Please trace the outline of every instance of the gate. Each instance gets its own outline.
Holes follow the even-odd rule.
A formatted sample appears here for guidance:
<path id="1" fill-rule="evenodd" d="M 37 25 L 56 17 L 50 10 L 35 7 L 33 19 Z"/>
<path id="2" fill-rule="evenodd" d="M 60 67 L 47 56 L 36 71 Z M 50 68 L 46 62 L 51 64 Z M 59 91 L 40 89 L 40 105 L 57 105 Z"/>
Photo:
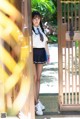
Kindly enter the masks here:
<path id="1" fill-rule="evenodd" d="M 80 0 L 58 0 L 58 4 L 57 2 L 58 8 L 58 40 L 59 58 L 58 62 L 59 60 L 59 105 L 60 111 L 80 111 Z"/>

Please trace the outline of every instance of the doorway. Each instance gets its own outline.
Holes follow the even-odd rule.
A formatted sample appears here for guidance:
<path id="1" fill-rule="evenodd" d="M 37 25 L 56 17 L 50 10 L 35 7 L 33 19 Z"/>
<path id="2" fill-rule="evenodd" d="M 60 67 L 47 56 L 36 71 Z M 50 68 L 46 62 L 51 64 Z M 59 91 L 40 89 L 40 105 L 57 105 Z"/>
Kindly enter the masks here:
<path id="1" fill-rule="evenodd" d="M 53 39 L 49 39 L 49 37 L 48 38 L 49 40 L 48 45 L 50 56 L 50 60 L 49 64 L 45 64 L 43 68 L 41 79 L 40 90 L 40 98 L 41 102 L 45 105 L 46 108 L 44 112 L 44 115 L 51 114 L 57 114 L 58 112 L 58 89 L 59 91 L 58 86 L 58 42 L 57 38 L 58 40 L 57 33 L 57 24 L 56 22 L 56 26 L 55 23 L 54 23 L 53 27 L 51 27 L 48 23 L 47 26 L 50 26 L 48 27 L 52 28 L 53 31 L 52 35 L 55 37 Z M 57 6 L 56 7 L 56 16 L 55 18 L 57 22 Z M 54 41 L 52 40 L 56 39 L 56 41 Z M 55 0 L 53 0 L 54 3 Z M 57 4 L 57 0 L 56 3 Z M 50 36 L 51 34 L 49 35 Z"/>
<path id="2" fill-rule="evenodd" d="M 58 68 L 57 66 L 58 72 L 58 83 L 56 84 L 59 84 L 58 87 L 59 92 L 57 92 L 57 111 L 55 112 L 58 112 L 58 110 L 65 112 L 66 111 L 70 111 L 71 115 L 72 114 L 74 113 L 71 111 L 76 111 L 76 112 L 80 110 L 80 76 L 79 64 L 80 62 L 80 36 L 79 38 L 80 30 L 80 12 L 79 8 L 80 4 L 80 1 L 72 1 L 74 0 L 68 1 L 64 0 L 60 0 L 57 2 L 58 6 L 58 40 Z M 49 81 L 47 85 L 48 86 L 53 86 L 53 83 L 49 84 Z M 49 99 L 47 99 L 48 94 L 44 100 L 44 103 L 46 103 L 45 99 L 46 100 L 50 100 Z M 49 112 L 45 111 L 45 114 L 51 114 L 51 112 Z M 54 108 L 52 108 L 52 113 L 55 113 Z M 46 93 L 47 91 L 50 88 L 46 88 Z M 47 71 L 45 74 L 46 75 L 48 75 Z M 50 101 L 51 103 L 50 107 L 53 103 Z M 51 99 L 50 94 L 51 94 L 50 92 L 49 96 Z M 50 103 L 47 101 L 47 104 Z M 43 96 L 45 95 L 47 94 L 43 94 Z M 53 100 L 54 100 L 53 96 L 52 99 Z M 44 70 L 46 66 L 47 67 L 46 65 L 44 68 Z M 49 71 L 49 69 L 46 70 Z M 77 113 L 75 114 L 80 114 L 78 113 Z M 54 58 L 54 55 L 53 56 Z M 44 75 L 43 76 L 44 78 Z M 49 109 L 49 106 L 48 107 Z"/>

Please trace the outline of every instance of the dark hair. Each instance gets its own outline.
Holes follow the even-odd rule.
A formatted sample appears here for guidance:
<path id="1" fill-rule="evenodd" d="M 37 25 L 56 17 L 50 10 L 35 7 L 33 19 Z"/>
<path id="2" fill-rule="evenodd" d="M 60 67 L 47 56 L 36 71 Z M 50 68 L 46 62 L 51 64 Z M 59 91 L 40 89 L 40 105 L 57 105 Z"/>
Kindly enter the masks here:
<path id="1" fill-rule="evenodd" d="M 41 14 L 37 11 L 33 11 L 32 14 L 32 20 L 35 16 L 39 16 L 41 19 Z"/>
<path id="2" fill-rule="evenodd" d="M 32 14 L 32 20 L 35 16 L 39 16 L 41 19 L 41 14 L 37 11 L 33 11 Z M 40 21 L 40 26 L 43 32 L 44 32 L 44 31 L 41 20 Z M 35 33 L 35 31 L 34 29 L 32 25 L 32 29 Z"/>

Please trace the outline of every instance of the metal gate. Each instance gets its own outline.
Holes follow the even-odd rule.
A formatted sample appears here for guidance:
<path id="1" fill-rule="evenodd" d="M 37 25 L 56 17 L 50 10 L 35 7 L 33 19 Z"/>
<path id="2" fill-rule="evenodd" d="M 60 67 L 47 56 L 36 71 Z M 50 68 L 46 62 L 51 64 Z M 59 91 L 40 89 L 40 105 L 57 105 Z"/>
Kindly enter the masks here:
<path id="1" fill-rule="evenodd" d="M 58 0 L 58 4 L 57 2 L 58 8 L 58 40 L 59 58 L 58 62 L 59 60 L 59 105 L 60 111 L 80 111 L 80 0 Z"/>

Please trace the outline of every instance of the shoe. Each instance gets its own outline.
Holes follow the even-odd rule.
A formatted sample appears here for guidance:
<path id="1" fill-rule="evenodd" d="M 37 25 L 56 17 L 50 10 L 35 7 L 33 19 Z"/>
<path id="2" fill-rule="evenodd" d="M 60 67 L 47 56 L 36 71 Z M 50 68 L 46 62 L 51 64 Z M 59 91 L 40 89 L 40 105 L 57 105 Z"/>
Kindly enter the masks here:
<path id="1" fill-rule="evenodd" d="M 43 112 L 38 102 L 35 107 L 35 111 L 36 115 L 43 115 Z"/>
<path id="2" fill-rule="evenodd" d="M 45 106 L 43 105 L 39 99 L 38 98 L 38 102 L 42 110 L 45 110 Z"/>
<path id="3" fill-rule="evenodd" d="M 25 115 L 24 114 L 24 113 L 20 111 L 18 115 L 19 119 L 26 119 L 29 118 Z"/>

